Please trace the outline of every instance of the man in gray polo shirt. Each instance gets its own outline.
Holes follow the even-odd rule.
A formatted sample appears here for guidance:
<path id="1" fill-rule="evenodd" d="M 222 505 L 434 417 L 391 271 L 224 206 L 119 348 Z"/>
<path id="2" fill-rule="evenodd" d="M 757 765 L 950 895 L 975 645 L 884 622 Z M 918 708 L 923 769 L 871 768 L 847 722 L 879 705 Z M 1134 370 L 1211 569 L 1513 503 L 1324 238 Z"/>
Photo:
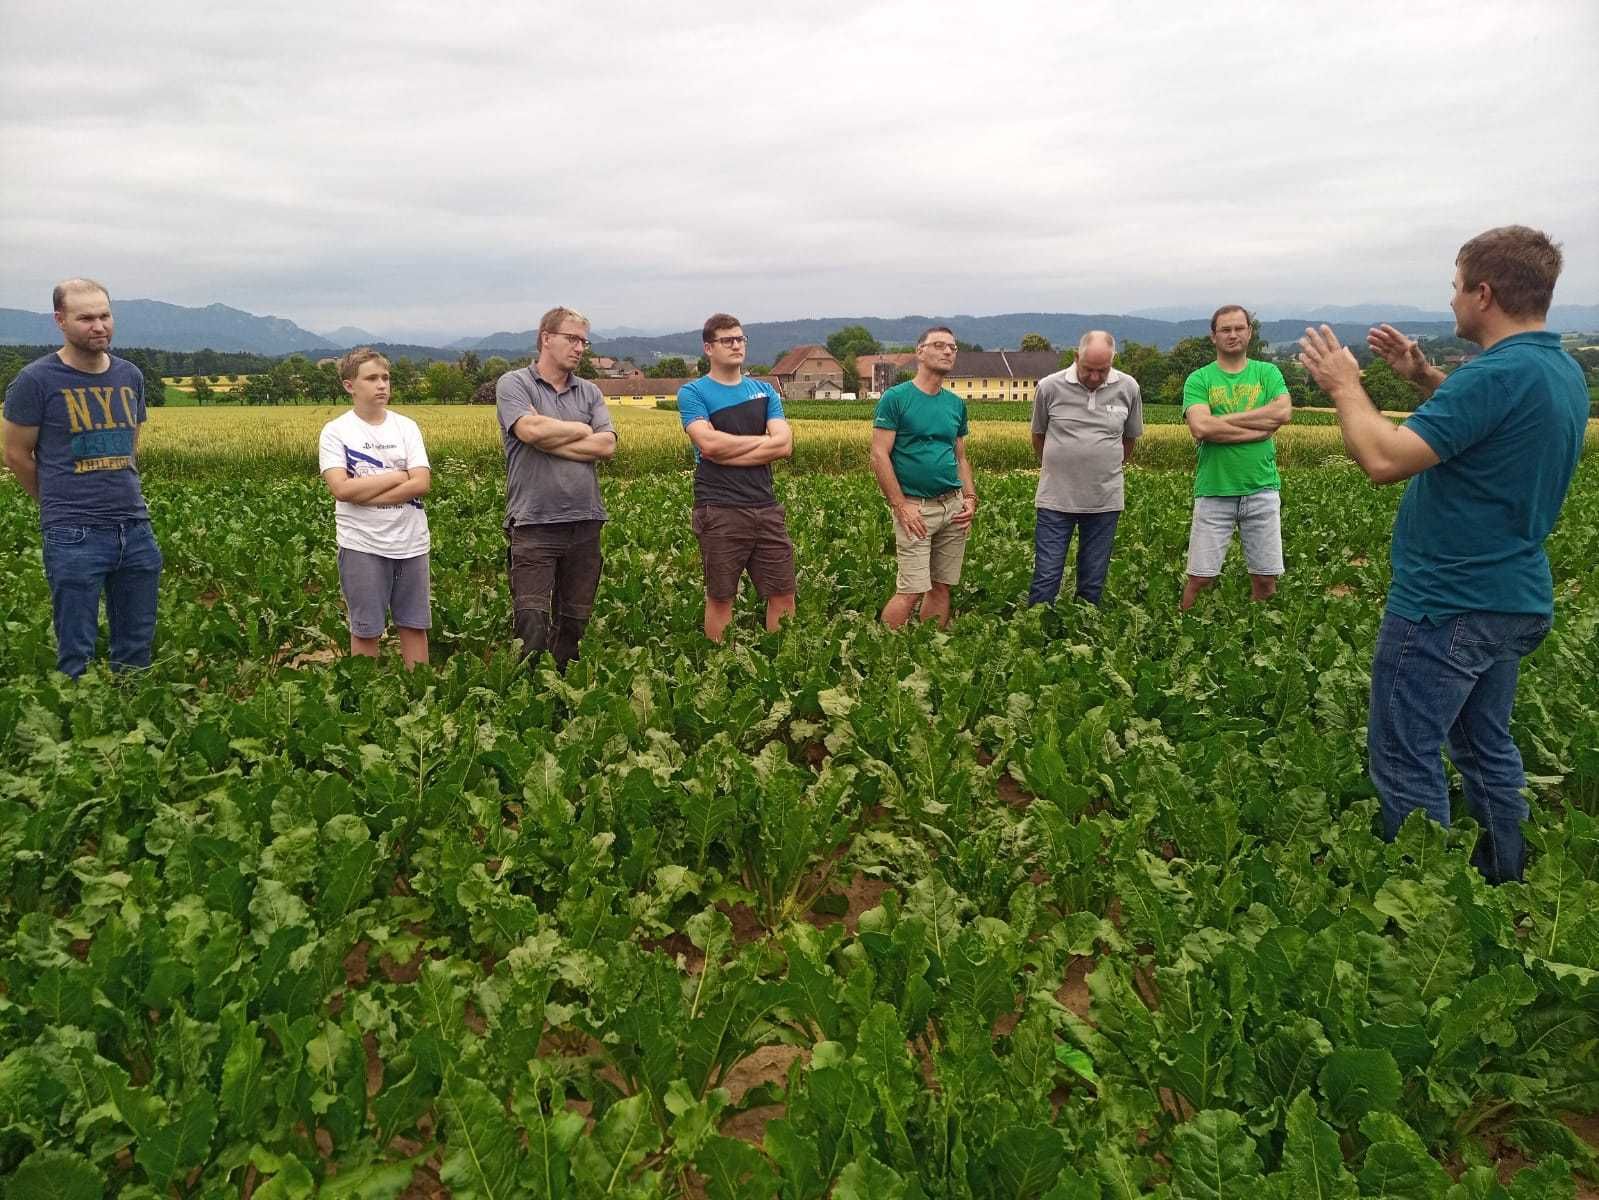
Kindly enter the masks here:
<path id="1" fill-rule="evenodd" d="M 578 654 L 579 642 L 591 614 L 602 567 L 600 532 L 607 515 L 600 496 L 595 463 L 613 456 L 617 440 L 602 393 L 596 384 L 573 374 L 589 344 L 589 321 L 573 310 L 557 306 L 540 319 L 536 359 L 532 366 L 503 374 L 496 385 L 497 413 L 506 453 L 508 562 L 514 629 L 531 664 L 547 649 L 561 672 Z"/>
<path id="2" fill-rule="evenodd" d="M 1036 492 L 1035 563 L 1028 604 L 1052 603 L 1058 595 L 1073 529 L 1080 531 L 1075 595 L 1097 606 L 1101 596 L 1119 517 L 1124 505 L 1124 464 L 1130 459 L 1136 438 L 1143 432 L 1141 394 L 1136 379 L 1111 367 L 1116 348 L 1115 338 L 1106 331 L 1090 331 L 1081 338 L 1074 364 L 1039 381 L 1035 394 L 1031 439 L 1042 464 Z"/>

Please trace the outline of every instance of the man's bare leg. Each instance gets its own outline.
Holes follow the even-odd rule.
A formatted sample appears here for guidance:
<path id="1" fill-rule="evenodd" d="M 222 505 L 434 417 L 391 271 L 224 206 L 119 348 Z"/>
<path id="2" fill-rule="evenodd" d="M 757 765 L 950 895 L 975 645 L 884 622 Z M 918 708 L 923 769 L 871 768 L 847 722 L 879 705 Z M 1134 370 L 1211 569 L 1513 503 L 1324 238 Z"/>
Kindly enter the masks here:
<path id="1" fill-rule="evenodd" d="M 368 638 L 358 637 L 352 633 L 350 637 L 350 652 L 352 656 L 356 655 L 368 657 L 375 659 L 379 657 L 381 639 L 377 637 Z"/>
<path id="2" fill-rule="evenodd" d="M 1215 577 L 1208 577 L 1189 575 L 1179 605 L 1180 611 L 1187 611 L 1191 609 L 1200 593 L 1214 586 L 1216 581 Z"/>
<path id="3" fill-rule="evenodd" d="M 766 630 L 776 632 L 781 621 L 795 614 L 796 602 L 795 592 L 769 597 L 766 603 Z"/>
<path id="4" fill-rule="evenodd" d="M 705 599 L 704 621 L 703 626 L 705 634 L 709 640 L 718 643 L 722 642 L 727 628 L 733 618 L 734 599 L 717 600 L 708 595 Z"/>
<path id="5" fill-rule="evenodd" d="M 934 581 L 921 606 L 920 614 L 922 621 L 936 621 L 941 629 L 947 627 L 951 610 L 951 585 Z"/>
<path id="6" fill-rule="evenodd" d="M 429 659 L 428 634 L 427 630 L 396 626 L 403 661 L 407 669 L 413 669 L 419 665 L 427 663 Z"/>
<path id="7" fill-rule="evenodd" d="M 918 602 L 923 600 L 923 593 L 896 593 L 887 603 L 881 613 L 881 621 L 890 628 L 900 628 L 908 621 L 915 610 Z"/>
<path id="8" fill-rule="evenodd" d="M 1273 575 L 1257 575 L 1251 574 L 1251 600 L 1259 602 L 1267 600 L 1274 595 L 1277 588 L 1277 577 Z"/>

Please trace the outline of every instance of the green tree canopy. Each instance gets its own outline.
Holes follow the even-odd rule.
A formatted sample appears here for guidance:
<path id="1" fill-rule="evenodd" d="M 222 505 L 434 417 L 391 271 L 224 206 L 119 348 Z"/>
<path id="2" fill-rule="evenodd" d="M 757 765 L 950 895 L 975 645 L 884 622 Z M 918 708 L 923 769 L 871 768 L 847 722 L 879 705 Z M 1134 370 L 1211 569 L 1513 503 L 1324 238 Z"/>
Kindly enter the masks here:
<path id="1" fill-rule="evenodd" d="M 645 369 L 645 376 L 652 378 L 685 378 L 690 376 L 690 370 L 685 359 L 677 355 L 660 359 L 654 366 Z"/>
<path id="2" fill-rule="evenodd" d="M 214 390 L 204 374 L 197 374 L 193 377 L 192 389 L 196 405 L 201 406 L 213 401 L 214 395 Z"/>
<path id="3" fill-rule="evenodd" d="M 470 398 L 474 385 L 455 364 L 436 362 L 429 365 L 424 372 L 424 379 L 428 395 L 434 404 L 464 403 Z"/>
<path id="4" fill-rule="evenodd" d="M 1131 376 L 1137 381 L 1142 395 L 1152 401 L 1159 395 L 1161 387 L 1169 373 L 1167 359 L 1157 346 L 1142 344 L 1135 341 L 1122 343 L 1113 363 L 1116 368 Z"/>
<path id="5" fill-rule="evenodd" d="M 827 338 L 826 347 L 829 353 L 841 363 L 847 358 L 864 354 L 868 355 L 880 353 L 882 348 L 881 343 L 862 325 L 857 324 L 842 327 Z"/>
<path id="6" fill-rule="evenodd" d="M 1042 335 L 1037 333 L 1027 333 L 1020 339 L 1020 351 L 1052 351 L 1054 347 L 1050 341 Z"/>

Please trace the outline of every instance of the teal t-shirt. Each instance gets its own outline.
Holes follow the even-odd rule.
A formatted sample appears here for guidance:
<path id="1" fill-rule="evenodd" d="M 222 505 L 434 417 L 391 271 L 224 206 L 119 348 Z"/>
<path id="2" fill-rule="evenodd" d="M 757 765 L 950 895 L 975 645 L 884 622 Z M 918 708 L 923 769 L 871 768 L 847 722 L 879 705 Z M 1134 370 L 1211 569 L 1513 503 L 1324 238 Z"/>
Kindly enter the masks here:
<path id="1" fill-rule="evenodd" d="M 1466 612 L 1553 613 L 1552 577 L 1543 545 L 1557 518 L 1582 451 L 1589 409 L 1582 368 L 1562 348 L 1554 332 L 1531 332 L 1508 337 L 1450 375 L 1429 400 L 1403 423 L 1429 445 L 1442 461 L 1409 480 L 1396 520 L 1391 549 L 1392 577 L 1387 603 L 1390 610 L 1410 621 L 1440 620 Z"/>
<path id="2" fill-rule="evenodd" d="M 968 421 L 965 401 L 946 388 L 935 395 L 926 394 L 910 380 L 885 390 L 878 403 L 873 422 L 874 428 L 894 430 L 896 438 L 889 458 L 902 491 L 909 497 L 925 498 L 961 488 L 954 450 L 955 440 L 968 435 Z"/>
<path id="3" fill-rule="evenodd" d="M 1276 463 L 1274 439 L 1268 438 L 1254 442 L 1230 444 L 1199 443 L 1194 495 L 1201 497 L 1231 497 L 1251 495 L 1264 490 L 1280 490 L 1281 483 Z M 1244 368 L 1238 373 L 1225 373 L 1215 361 L 1191 373 L 1184 382 L 1183 411 L 1196 404 L 1206 404 L 1215 416 L 1263 407 L 1288 391 L 1282 372 L 1275 364 L 1247 359 Z"/>

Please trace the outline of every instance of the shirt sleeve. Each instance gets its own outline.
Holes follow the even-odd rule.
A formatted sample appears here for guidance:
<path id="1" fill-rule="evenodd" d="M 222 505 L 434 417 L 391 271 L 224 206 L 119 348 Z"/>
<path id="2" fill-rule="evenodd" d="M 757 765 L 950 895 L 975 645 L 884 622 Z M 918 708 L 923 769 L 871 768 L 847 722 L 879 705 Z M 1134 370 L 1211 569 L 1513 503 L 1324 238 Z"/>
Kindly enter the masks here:
<path id="1" fill-rule="evenodd" d="M 957 397 L 957 401 L 959 405 L 959 416 L 958 427 L 956 436 L 960 438 L 968 437 L 969 431 L 968 412 L 966 402 Z"/>
<path id="2" fill-rule="evenodd" d="M 615 436 L 615 431 L 604 395 L 596 385 L 592 385 L 592 390 L 590 402 L 590 418 L 589 423 L 592 430 L 597 433 L 603 433 L 608 432 Z"/>
<path id="3" fill-rule="evenodd" d="M 762 384 L 767 393 L 767 406 L 766 417 L 768 421 L 785 419 L 780 396 L 777 391 L 771 384 Z"/>
<path id="4" fill-rule="evenodd" d="M 678 409 L 681 423 L 684 428 L 695 421 L 709 419 L 708 408 L 697 388 L 691 383 L 680 388 L 677 394 Z"/>
<path id="5" fill-rule="evenodd" d="M 44 401 L 44 389 L 36 379 L 26 373 L 16 377 L 6 389 L 3 408 L 3 414 L 5 419 L 22 426 L 39 426 L 43 423 Z"/>
<path id="6" fill-rule="evenodd" d="M 1200 371 L 1196 371 L 1188 375 L 1184 383 L 1182 407 L 1183 411 L 1197 404 L 1209 404 L 1209 392 L 1202 379 Z"/>
<path id="7" fill-rule="evenodd" d="M 898 430 L 900 421 L 900 408 L 891 388 L 880 397 L 875 410 L 873 422 L 873 428 L 892 430 Z"/>
<path id="8" fill-rule="evenodd" d="M 1049 403 L 1046 395 L 1044 383 L 1041 381 L 1035 388 L 1035 394 L 1033 400 L 1031 424 L 1031 433 L 1036 436 L 1044 436 L 1047 432 L 1049 421 Z"/>
<path id="9" fill-rule="evenodd" d="M 406 428 L 407 456 L 408 465 L 412 468 L 419 468 L 431 470 L 431 465 L 427 454 L 419 425 L 414 421 L 408 421 Z"/>
<path id="10" fill-rule="evenodd" d="M 1274 363 L 1265 363 L 1262 376 L 1263 388 L 1262 405 L 1272 402 L 1289 391 L 1284 377 L 1279 367 Z"/>
<path id="11" fill-rule="evenodd" d="M 497 415 L 502 431 L 508 433 L 517 420 L 534 411 L 526 385 L 511 371 L 501 376 L 496 385 L 496 405 Z"/>
<path id="12" fill-rule="evenodd" d="M 347 468 L 343 443 L 336 429 L 338 419 L 326 423 L 321 432 L 319 443 L 319 473 L 336 468 Z"/>
<path id="13" fill-rule="evenodd" d="M 1403 422 L 1403 427 L 1410 429 L 1423 439 L 1442 461 L 1448 461 L 1490 435 L 1506 416 L 1506 397 L 1491 375 L 1466 366 L 1459 369 L 1441 384 L 1424 406 Z"/>
<path id="14" fill-rule="evenodd" d="M 1145 432 L 1142 417 L 1142 407 L 1141 390 L 1137 382 L 1128 376 L 1130 391 L 1128 406 L 1128 413 L 1124 423 L 1123 437 L 1128 439 L 1137 438 Z"/>

